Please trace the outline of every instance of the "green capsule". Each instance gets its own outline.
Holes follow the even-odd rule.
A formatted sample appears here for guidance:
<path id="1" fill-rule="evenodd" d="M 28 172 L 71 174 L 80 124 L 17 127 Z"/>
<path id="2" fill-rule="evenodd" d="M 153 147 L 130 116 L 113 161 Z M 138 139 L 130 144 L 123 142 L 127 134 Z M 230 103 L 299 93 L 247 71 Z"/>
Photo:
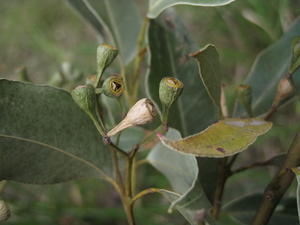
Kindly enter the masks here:
<path id="1" fill-rule="evenodd" d="M 184 86 L 182 82 L 179 80 L 173 77 L 166 77 L 161 80 L 159 88 L 159 97 L 162 104 L 162 121 L 163 123 L 167 123 L 168 113 L 169 115 L 169 110 L 173 103 L 175 102 L 182 92 Z"/>
<path id="2" fill-rule="evenodd" d="M 252 90 L 251 86 L 247 85 L 239 85 L 237 88 L 237 96 L 238 100 L 243 107 L 244 107 L 249 117 L 252 117 Z"/>
<path id="3" fill-rule="evenodd" d="M 102 75 L 106 68 L 109 67 L 114 60 L 118 54 L 118 49 L 110 45 L 106 44 L 102 44 L 98 46 L 97 51 L 97 77 L 95 86 L 97 87 L 99 85 L 101 78 Z"/>
<path id="4" fill-rule="evenodd" d="M 124 85 L 122 77 L 118 75 L 112 75 L 108 77 L 104 82 L 101 89 L 102 89 L 102 93 L 109 97 L 117 97 L 121 96 L 124 91 Z"/>
<path id="5" fill-rule="evenodd" d="M 71 93 L 73 99 L 82 110 L 84 110 L 87 114 L 91 115 L 95 115 L 96 103 L 96 96 L 94 87 L 92 85 L 88 84 L 89 85 L 82 85 L 75 88 Z"/>
<path id="6" fill-rule="evenodd" d="M 95 89 L 91 84 L 86 84 L 88 85 L 82 85 L 75 88 L 71 93 L 73 99 L 82 110 L 84 110 L 93 122 L 96 127 L 101 135 L 104 137 L 105 135 L 105 129 L 101 119 L 97 116 L 97 111 L 96 106 L 97 108 L 97 103 Z"/>

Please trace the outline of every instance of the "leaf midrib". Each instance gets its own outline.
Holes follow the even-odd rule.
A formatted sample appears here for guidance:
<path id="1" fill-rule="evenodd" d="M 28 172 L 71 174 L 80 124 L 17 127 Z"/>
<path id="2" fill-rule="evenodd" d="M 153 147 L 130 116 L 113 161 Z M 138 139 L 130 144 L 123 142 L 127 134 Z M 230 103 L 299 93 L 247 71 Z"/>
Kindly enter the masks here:
<path id="1" fill-rule="evenodd" d="M 89 161 L 81 158 L 71 153 L 59 148 L 42 142 L 31 139 L 15 136 L 3 134 L 0 134 L 0 139 L 1 137 L 5 138 L 9 138 L 21 141 L 27 142 L 45 147 L 51 150 L 53 150 L 61 153 L 65 155 L 81 162 L 85 164 L 89 167 L 93 169 L 99 173 L 101 177 L 102 177 L 106 180 L 110 180 L 111 178 L 105 174 L 102 170 L 95 165 Z"/>

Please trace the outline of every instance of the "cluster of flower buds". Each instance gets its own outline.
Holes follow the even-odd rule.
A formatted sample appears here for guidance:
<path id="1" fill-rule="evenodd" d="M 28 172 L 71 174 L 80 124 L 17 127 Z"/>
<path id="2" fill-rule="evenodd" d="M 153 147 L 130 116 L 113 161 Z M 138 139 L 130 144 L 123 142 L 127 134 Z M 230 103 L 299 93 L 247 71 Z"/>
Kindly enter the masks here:
<path id="1" fill-rule="evenodd" d="M 85 111 L 93 121 L 100 132 L 104 136 L 110 137 L 129 127 L 148 123 L 152 121 L 156 115 L 156 110 L 154 105 L 151 100 L 144 98 L 136 102 L 136 103 L 128 112 L 126 116 L 122 121 L 106 134 L 103 123 L 97 114 L 97 94 L 103 94 L 109 97 L 113 97 L 117 98 L 122 95 L 124 88 L 123 80 L 120 75 L 112 75 L 105 79 L 101 87 L 98 87 L 100 83 L 103 72 L 113 61 L 118 54 L 118 50 L 111 46 L 106 44 L 101 44 L 97 50 L 97 75 L 90 76 L 85 85 L 79 86 L 72 91 L 71 94 L 73 99 L 83 111 Z M 159 96 L 162 106 L 162 123 L 166 125 L 170 108 L 180 95 L 183 88 L 183 83 L 174 77 L 166 77 L 161 80 L 159 88 Z"/>

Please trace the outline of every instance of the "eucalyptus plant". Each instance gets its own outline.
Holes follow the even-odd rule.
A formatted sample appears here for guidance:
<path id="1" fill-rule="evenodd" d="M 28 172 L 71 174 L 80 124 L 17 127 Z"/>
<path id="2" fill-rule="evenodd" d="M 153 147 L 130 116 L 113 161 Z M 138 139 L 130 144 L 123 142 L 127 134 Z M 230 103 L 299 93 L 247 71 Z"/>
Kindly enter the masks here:
<path id="1" fill-rule="evenodd" d="M 134 0 L 68 0 L 69 4 L 99 33 L 102 41 L 95 51 L 95 76 L 79 76 L 81 84 L 70 89 L 52 86 L 63 86 L 63 82 L 49 82 L 53 85 L 37 85 L 30 82 L 25 69 L 20 70 L 24 81 L 0 80 L 0 194 L 9 181 L 41 185 L 58 183 L 83 178 L 93 178 L 110 183 L 120 197 L 129 225 L 137 224 L 134 211 L 135 203 L 145 196 L 158 192 L 170 202 L 169 212 L 175 209 L 192 225 L 207 224 L 248 224 L 259 225 L 268 224 L 271 218 L 271 224 L 282 224 L 279 219 L 282 213 L 274 208 L 283 203 L 281 199 L 291 184 L 295 173 L 299 176 L 300 156 L 300 141 L 298 132 L 286 154 L 274 156 L 266 161 L 259 160 L 249 165 L 236 166 L 236 159 L 260 136 L 272 129 L 274 115 L 277 110 L 298 98 L 300 83 L 300 56 L 299 52 L 300 19 L 296 19 L 283 36 L 258 55 L 247 77 L 242 84 L 236 82 L 234 94 L 235 105 L 231 111 L 227 102 L 229 89 L 224 86 L 224 76 L 217 48 L 209 42 L 202 49 L 195 43 L 177 14 L 169 7 L 182 4 L 204 7 L 214 7 L 236 3 L 232 0 L 149 0 L 149 10 L 143 21 Z M 257 166 L 275 166 L 280 167 L 264 191 L 233 200 L 224 206 L 223 197 L 227 182 L 234 176 Z M 138 171 L 146 163 L 151 164 L 170 181 L 171 188 L 149 187 L 138 191 Z M 10 213 L 8 204 L 0 199 L 0 221 L 8 220 Z M 109 67 L 116 67 L 119 74 L 109 74 Z M 295 224 L 295 219 L 287 217 L 285 224 Z M 236 208 L 243 212 L 245 207 L 245 215 L 236 214 Z M 132 137 L 125 145 L 125 137 Z"/>

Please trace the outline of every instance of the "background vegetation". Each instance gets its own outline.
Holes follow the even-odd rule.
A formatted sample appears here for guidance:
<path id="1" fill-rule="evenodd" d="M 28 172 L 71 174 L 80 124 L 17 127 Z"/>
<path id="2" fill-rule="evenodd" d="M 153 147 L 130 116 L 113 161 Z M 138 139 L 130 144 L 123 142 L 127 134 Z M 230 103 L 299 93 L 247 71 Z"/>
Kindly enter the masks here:
<path id="1" fill-rule="evenodd" d="M 26 66 L 30 79 L 37 83 L 47 83 L 57 72 L 62 70 L 62 64 L 67 61 L 77 70 L 86 75 L 95 74 L 95 50 L 99 42 L 96 32 L 80 18 L 72 8 L 61 0 L 26 0 L 0 1 L 0 78 L 19 79 L 17 69 L 21 66 Z M 227 6 L 214 8 L 207 8 L 187 6 L 178 6 L 176 9 L 188 27 L 191 35 L 202 46 L 209 42 L 216 45 L 220 53 L 226 84 L 230 86 L 234 82 L 241 83 L 246 76 L 257 54 L 262 50 L 278 39 L 300 13 L 300 0 L 243 0 Z M 92 180 L 81 180 L 63 184 L 44 186 L 27 185 L 11 182 L 6 189 L 3 196 L 9 202 L 12 209 L 12 218 L 4 224 L 16 225 L 55 224 L 67 225 L 84 224 L 124 224 L 125 218 L 119 199 L 109 186 Z M 262 161 L 287 150 L 295 132 L 299 128 L 300 106 L 296 100 L 280 110 L 275 119 L 276 124 L 273 130 L 261 139 L 252 147 L 253 151 L 246 151 L 238 160 L 236 167 L 258 158 Z M 136 208 L 137 223 L 146 225 L 173 224 L 187 224 L 177 213 L 167 214 L 168 203 L 159 196 L 151 196 L 142 200 Z M 258 168 L 232 177 L 227 184 L 227 191 L 224 196 L 226 201 L 242 194 L 252 193 L 263 190 L 274 173 L 273 169 L 262 169 Z M 167 187 L 169 185 L 165 178 L 149 165 L 141 166 L 139 175 L 144 187 L 153 186 Z M 295 189 L 295 185 L 290 188 L 286 196 L 288 213 L 297 220 Z M 137 0 L 138 4 L 145 10 L 148 1 Z M 228 95 L 230 102 L 235 101 Z M 235 91 L 233 85 L 229 90 Z"/>

